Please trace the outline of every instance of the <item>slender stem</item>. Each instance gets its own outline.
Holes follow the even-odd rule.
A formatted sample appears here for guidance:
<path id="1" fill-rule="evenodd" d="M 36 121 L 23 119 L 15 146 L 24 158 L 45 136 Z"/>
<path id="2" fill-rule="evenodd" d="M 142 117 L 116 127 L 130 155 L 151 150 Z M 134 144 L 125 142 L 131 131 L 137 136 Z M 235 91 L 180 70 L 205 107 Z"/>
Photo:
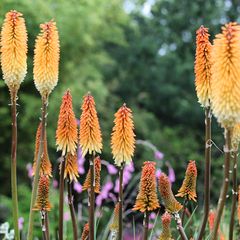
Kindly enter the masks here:
<path id="1" fill-rule="evenodd" d="M 29 216 L 29 224 L 28 229 L 27 240 L 32 240 L 33 238 L 33 229 L 34 215 L 34 211 L 32 210 L 34 206 L 37 194 L 38 185 L 39 179 L 39 175 L 41 162 L 41 158 L 43 151 L 43 147 L 46 124 L 47 108 L 47 99 L 42 99 L 42 116 L 41 120 L 42 122 L 42 126 L 40 140 L 40 144 L 38 154 L 37 156 L 36 167 L 33 183 L 33 187 L 31 196 L 31 200 Z"/>
<path id="2" fill-rule="evenodd" d="M 94 155 L 92 155 L 90 159 L 90 177 L 91 181 L 90 196 L 89 200 L 90 204 L 89 209 L 89 240 L 94 240 L 94 229 L 95 221 L 94 217 L 95 207 L 95 179 L 94 162 Z"/>
<path id="3" fill-rule="evenodd" d="M 45 219 L 46 233 L 47 240 L 50 240 L 49 225 L 49 221 L 48 212 L 46 211 L 45 215 Z"/>
<path id="4" fill-rule="evenodd" d="M 59 240 L 63 240 L 63 216 L 64 200 L 64 179 L 65 163 L 65 158 L 62 158 L 62 160 L 60 168 L 60 175 L 59 192 L 59 224 L 58 228 L 59 232 Z"/>
<path id="5" fill-rule="evenodd" d="M 15 90 L 11 91 L 11 108 L 12 128 L 12 134 L 11 153 L 11 183 L 12 199 L 13 219 L 15 236 L 15 240 L 20 240 L 20 235 L 18 225 L 18 202 L 17 183 L 17 111 L 16 107 L 17 97 L 17 92 L 18 91 Z"/>
<path id="6" fill-rule="evenodd" d="M 218 231 L 222 215 L 226 200 L 227 190 L 228 192 L 229 180 L 230 161 L 231 155 L 231 133 L 232 129 L 227 128 L 226 130 L 225 128 L 225 135 L 226 133 L 225 139 L 224 154 L 225 152 L 224 169 L 224 179 L 222 185 L 221 193 L 219 198 L 215 221 L 213 231 L 211 238 L 212 240 L 216 240 L 218 235 Z"/>
<path id="7" fill-rule="evenodd" d="M 176 222 L 177 226 L 177 230 L 178 230 L 180 235 L 182 239 L 183 240 L 188 240 L 188 239 L 184 230 L 184 228 L 183 228 L 181 219 L 178 213 L 175 213 L 174 216 L 174 218 Z"/>
<path id="8" fill-rule="evenodd" d="M 72 186 L 72 184 L 69 179 L 67 184 L 68 188 L 68 202 L 71 215 L 72 224 L 74 240 L 77 240 L 78 235 L 77 230 L 77 225 L 75 211 L 73 203 Z"/>
<path id="9" fill-rule="evenodd" d="M 238 184 L 237 181 L 237 151 L 234 151 L 233 154 L 233 173 L 232 177 L 233 187 L 232 205 L 231 210 L 231 215 L 229 229 L 229 240 L 233 240 L 234 232 L 234 221 L 236 209 L 237 197 L 238 192 L 237 185 Z"/>
<path id="10" fill-rule="evenodd" d="M 210 204 L 210 187 L 211 167 L 211 143 L 209 142 L 211 139 L 211 111 L 210 107 L 207 107 L 205 110 L 205 165 L 204 184 L 204 211 L 203 218 L 199 234 L 197 239 L 199 240 L 203 239 L 204 234 L 208 219 L 209 210 Z"/>
<path id="11" fill-rule="evenodd" d="M 183 211 L 181 216 L 181 220 L 183 224 L 184 223 L 184 219 L 187 208 L 188 201 L 187 198 L 185 198 L 183 204 Z"/>
<path id="12" fill-rule="evenodd" d="M 144 215 L 144 235 L 142 236 L 144 236 L 143 240 L 147 240 L 148 238 L 148 234 L 149 220 L 149 213 L 147 210 Z"/>
<path id="13" fill-rule="evenodd" d="M 122 234 L 123 228 L 123 175 L 124 163 L 122 163 L 119 169 L 119 223 L 118 236 L 118 240 L 122 240 L 122 238 L 123 232 Z"/>
<path id="14" fill-rule="evenodd" d="M 47 240 L 48 239 L 46 233 L 46 214 L 45 216 L 46 212 L 45 211 L 41 211 L 41 217 L 42 231 L 43 240 Z"/>

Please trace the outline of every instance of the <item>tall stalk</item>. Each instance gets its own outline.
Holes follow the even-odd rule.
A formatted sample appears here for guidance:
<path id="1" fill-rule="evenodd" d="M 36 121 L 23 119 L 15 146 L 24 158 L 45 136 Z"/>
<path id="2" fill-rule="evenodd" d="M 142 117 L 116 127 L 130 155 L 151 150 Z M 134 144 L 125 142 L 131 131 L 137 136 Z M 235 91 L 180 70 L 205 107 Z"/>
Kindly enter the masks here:
<path id="1" fill-rule="evenodd" d="M 90 158 L 90 174 L 91 184 L 89 200 L 90 205 L 89 208 L 89 240 L 94 240 L 95 231 L 94 227 L 95 223 L 95 218 L 94 214 L 95 210 L 95 178 L 94 161 L 94 153 Z"/>
<path id="2" fill-rule="evenodd" d="M 62 159 L 60 170 L 60 175 L 59 192 L 59 224 L 58 228 L 59 234 L 59 240 L 63 240 L 63 216 L 64 200 L 64 177 L 65 165 L 65 161 L 66 161 L 64 157 Z"/>
<path id="3" fill-rule="evenodd" d="M 148 239 L 148 235 L 149 221 L 149 213 L 147 210 L 144 215 L 144 235 L 143 240 L 147 240 Z"/>
<path id="4" fill-rule="evenodd" d="M 44 138 L 45 134 L 47 112 L 47 108 L 48 100 L 44 98 L 42 98 L 42 116 L 41 120 L 42 122 L 42 126 L 40 140 L 40 144 L 36 162 L 36 168 L 33 183 L 33 187 L 31 196 L 31 200 L 29 216 L 29 222 L 28 229 L 27 240 L 32 240 L 33 238 L 33 229 L 34 217 L 34 213 L 33 209 L 35 202 L 37 194 L 38 185 L 39 179 L 39 175 L 41 162 L 41 158 L 43 151 Z"/>
<path id="5" fill-rule="evenodd" d="M 41 218 L 42 230 L 42 234 L 43 240 L 48 240 L 46 230 L 46 212 L 45 211 L 41 211 Z"/>
<path id="6" fill-rule="evenodd" d="M 205 166 L 204 185 L 204 211 L 203 218 L 199 234 L 197 239 L 200 240 L 203 238 L 204 234 L 204 233 L 208 219 L 209 210 L 210 206 L 210 186 L 211 166 L 211 142 L 210 144 L 211 136 L 211 111 L 210 107 L 206 107 L 205 110 Z"/>
<path id="7" fill-rule="evenodd" d="M 215 221 L 214 226 L 213 232 L 211 238 L 212 240 L 216 240 L 218 235 L 218 231 L 222 215 L 226 200 L 227 190 L 228 192 L 229 180 L 230 161 L 231 157 L 231 135 L 232 129 L 228 128 L 226 129 L 225 130 L 225 142 L 224 151 L 225 155 L 224 166 L 224 179 L 222 184 L 221 193 L 219 198 Z"/>
<path id="8" fill-rule="evenodd" d="M 233 240 L 234 232 L 234 221 L 236 209 L 237 198 L 238 194 L 237 183 L 237 151 L 234 151 L 233 154 L 233 171 L 232 178 L 233 188 L 232 192 L 233 192 L 232 200 L 231 215 L 229 229 L 229 240 Z"/>
<path id="9" fill-rule="evenodd" d="M 17 103 L 17 91 L 12 89 L 11 94 L 11 109 L 12 129 L 12 134 L 11 153 L 11 184 L 12 198 L 13 218 L 14 227 L 15 237 L 16 240 L 20 240 L 20 235 L 18 225 L 18 202 L 17 183 L 17 111 L 16 107 Z"/>
<path id="10" fill-rule="evenodd" d="M 121 165 L 119 169 L 119 223 L 118 236 L 118 240 L 122 240 L 123 230 L 123 173 L 124 163 L 121 163 Z"/>
<path id="11" fill-rule="evenodd" d="M 174 218 L 176 222 L 177 226 L 177 230 L 178 230 L 182 240 L 188 240 L 188 239 L 184 230 L 184 228 L 183 228 L 181 219 L 178 213 L 175 213 L 174 216 Z"/>
<path id="12" fill-rule="evenodd" d="M 72 226 L 73 230 L 73 234 L 74 240 L 77 240 L 78 236 L 77 229 L 77 225 L 75 211 L 73 203 L 72 186 L 72 184 L 69 179 L 67 184 L 68 188 L 68 202 L 71 215 Z"/>

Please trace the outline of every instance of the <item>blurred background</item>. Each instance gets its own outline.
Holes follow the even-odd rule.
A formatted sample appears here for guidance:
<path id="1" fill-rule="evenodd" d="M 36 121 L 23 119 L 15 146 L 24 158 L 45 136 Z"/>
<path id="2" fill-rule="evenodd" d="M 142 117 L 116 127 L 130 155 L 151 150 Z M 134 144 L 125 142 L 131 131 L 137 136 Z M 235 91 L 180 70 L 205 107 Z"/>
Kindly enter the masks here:
<path id="1" fill-rule="evenodd" d="M 117 109 L 125 102 L 134 112 L 135 130 L 138 141 L 134 162 L 135 171 L 131 173 L 138 179 L 142 164 L 145 160 L 156 161 L 158 169 L 173 175 L 173 188 L 175 193 L 180 187 L 188 160 L 196 160 L 198 171 L 198 204 L 202 206 L 204 154 L 204 111 L 197 102 L 194 83 L 195 32 L 202 24 L 209 28 L 211 39 L 221 30 L 221 26 L 229 21 L 237 21 L 239 17 L 240 3 L 236 0 L 214 0 L 210 1 L 200 0 L 132 0 L 128 1 L 120 0 L 44 0 L 0 0 L 0 23 L 2 23 L 6 12 L 12 9 L 22 12 L 25 18 L 28 31 L 28 73 L 19 93 L 18 121 L 19 131 L 18 158 L 18 172 L 20 215 L 26 223 L 29 205 L 31 181 L 28 174 L 33 159 L 35 134 L 39 122 L 41 101 L 38 93 L 34 86 L 32 73 L 33 63 L 33 52 L 35 39 L 39 31 L 39 24 L 54 19 L 57 23 L 60 36 L 61 54 L 59 82 L 56 88 L 50 96 L 47 129 L 49 148 L 49 155 L 55 170 L 55 187 L 57 187 L 59 153 L 56 152 L 55 141 L 55 133 L 61 98 L 66 89 L 70 89 L 72 94 L 75 113 L 78 119 L 81 113 L 80 109 L 83 95 L 90 91 L 95 98 L 103 136 L 104 144 L 102 157 L 108 164 L 113 164 L 110 148 L 110 136 L 113 125 L 113 116 Z M 11 133 L 9 99 L 8 91 L 2 79 L 0 85 L 0 179 L 0 223 L 7 220 L 11 223 L 10 180 L 10 151 Z M 212 186 L 220 186 L 222 173 L 222 152 L 213 146 L 212 179 Z M 213 119 L 213 140 L 221 150 L 223 145 L 223 131 Z M 108 200 L 109 194 L 114 199 L 113 185 L 107 197 L 100 204 L 108 206 L 113 200 Z M 137 184 L 132 184 L 134 188 L 132 199 L 129 203 L 129 210 L 133 206 L 137 190 Z M 116 176 L 113 172 L 110 179 L 102 178 L 103 184 L 116 181 Z M 218 188 L 212 191 L 213 205 L 217 204 Z M 84 205 L 83 197 L 76 191 L 76 199 Z M 79 179 L 81 185 L 85 178 L 82 174 Z M 107 209 L 107 216 L 111 216 L 112 209 Z M 129 219 L 130 223 L 134 220 L 131 212 Z M 88 162 L 83 167 L 87 172 Z M 125 186 L 130 185 L 133 178 Z M 108 171 L 107 167 L 102 171 Z"/>

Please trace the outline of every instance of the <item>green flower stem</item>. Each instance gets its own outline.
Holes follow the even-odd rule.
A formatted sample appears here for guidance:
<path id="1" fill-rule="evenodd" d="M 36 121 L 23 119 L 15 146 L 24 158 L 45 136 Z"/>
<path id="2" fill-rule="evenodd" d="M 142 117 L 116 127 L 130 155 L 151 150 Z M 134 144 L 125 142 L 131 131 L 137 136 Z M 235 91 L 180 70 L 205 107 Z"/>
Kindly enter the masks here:
<path id="1" fill-rule="evenodd" d="M 90 193 L 89 204 L 90 202 L 89 211 L 89 240 L 94 240 L 94 236 L 95 218 L 94 214 L 95 210 L 95 179 L 94 162 L 94 157 L 95 159 L 94 153 L 90 158 L 90 174 L 91 184 Z"/>
<path id="2" fill-rule="evenodd" d="M 148 235 L 149 221 L 149 213 L 147 210 L 144 214 L 144 236 L 143 234 L 144 238 L 142 239 L 147 240 L 148 239 Z"/>

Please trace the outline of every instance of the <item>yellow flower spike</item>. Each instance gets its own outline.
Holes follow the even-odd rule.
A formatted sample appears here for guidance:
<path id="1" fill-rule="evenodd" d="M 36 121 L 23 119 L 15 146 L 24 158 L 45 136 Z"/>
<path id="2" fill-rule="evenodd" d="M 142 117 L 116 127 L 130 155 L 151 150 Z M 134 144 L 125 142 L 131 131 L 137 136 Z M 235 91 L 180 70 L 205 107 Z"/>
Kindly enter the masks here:
<path id="1" fill-rule="evenodd" d="M 170 225 L 171 223 L 171 215 L 167 212 L 165 212 L 162 216 L 161 218 L 162 222 L 162 231 L 158 239 L 159 240 L 173 240 L 172 237 Z"/>
<path id="2" fill-rule="evenodd" d="M 24 79 L 27 72 L 27 32 L 24 19 L 21 13 L 13 10 L 6 14 L 1 33 L 1 63 L 3 75 L 3 78 L 8 87 L 11 93 L 13 91 L 17 92 L 19 88 L 21 83 Z"/>
<path id="3" fill-rule="evenodd" d="M 139 190 L 133 210 L 138 210 L 142 212 L 151 211 L 152 211 L 160 207 L 159 204 L 157 196 L 156 185 L 155 165 L 156 163 L 154 162 L 146 161 L 143 166 L 142 169 L 142 173 L 141 177 Z"/>
<path id="4" fill-rule="evenodd" d="M 94 160 L 94 164 L 95 180 L 95 185 L 94 189 L 95 193 L 100 193 L 100 186 L 101 188 L 100 182 L 101 164 L 101 160 L 99 156 L 97 156 Z M 90 169 L 89 170 L 86 177 L 85 181 L 82 188 L 83 192 L 85 190 L 89 190 L 91 188 L 91 184 Z"/>
<path id="5" fill-rule="evenodd" d="M 65 156 L 68 152 L 75 156 L 76 152 L 77 145 L 78 139 L 78 135 L 77 124 L 72 104 L 72 97 L 69 90 L 67 90 L 62 99 L 62 103 L 60 109 L 59 117 L 58 120 L 58 124 L 56 132 L 56 140 L 57 150 L 61 150 L 62 152 L 62 156 Z"/>
<path id="6" fill-rule="evenodd" d="M 211 98 L 212 102 L 212 110 L 219 123 L 225 128 L 229 128 L 233 127 L 236 123 L 240 122 L 240 75 L 240 26 L 232 22 L 222 27 L 222 33 L 217 35 L 212 48 L 212 59 L 213 63 L 212 68 L 212 82 L 211 86 L 212 92 Z"/>
<path id="7" fill-rule="evenodd" d="M 110 230 L 113 231 L 118 232 L 119 226 L 119 201 L 115 206 L 113 214 L 113 217 L 112 222 L 110 226 Z"/>
<path id="8" fill-rule="evenodd" d="M 115 160 L 115 164 L 120 167 L 122 163 L 124 163 L 129 164 L 132 160 L 133 155 L 134 153 L 135 145 L 135 141 L 134 126 L 132 112 L 130 108 L 127 108 L 126 104 L 123 104 L 115 114 L 114 126 L 112 132 L 111 145 L 113 157 Z"/>
<path id="9" fill-rule="evenodd" d="M 195 161 L 190 161 L 187 167 L 184 180 L 182 185 L 178 192 L 178 194 L 176 194 L 176 196 L 181 197 L 185 197 L 189 200 L 192 200 L 196 202 L 196 196 L 197 198 L 196 191 L 196 186 L 197 174 L 197 170 L 196 166 Z"/>
<path id="10" fill-rule="evenodd" d="M 166 209 L 170 212 L 173 213 L 175 213 L 181 210 L 182 208 L 182 206 L 175 198 L 172 191 L 170 182 L 166 174 L 162 173 L 161 174 L 159 178 L 159 191 L 163 200 L 165 204 Z"/>
<path id="11" fill-rule="evenodd" d="M 51 210 L 51 206 L 49 200 L 49 178 L 47 176 L 43 175 L 42 175 L 39 180 L 38 191 L 36 202 L 34 206 L 33 210 L 38 211 L 49 211 Z"/>
<path id="12" fill-rule="evenodd" d="M 203 26 L 202 26 L 197 30 L 196 45 L 195 67 L 194 69 L 195 71 L 195 81 L 196 91 L 199 103 L 204 107 L 208 107 L 210 106 L 211 96 L 211 76 L 212 78 L 211 69 L 212 63 L 211 58 L 211 54 L 212 46 L 209 40 L 209 36 L 208 29 Z"/>
<path id="13" fill-rule="evenodd" d="M 238 150 L 238 148 L 240 141 L 240 123 L 239 123 L 235 124 L 235 125 L 232 132 L 232 137 L 231 141 L 233 150 L 236 151 Z"/>
<path id="14" fill-rule="evenodd" d="M 64 180 L 65 178 L 69 178 L 69 179 L 71 183 L 74 179 L 74 181 L 77 182 L 77 178 L 79 177 L 78 171 L 77 154 L 76 152 L 73 156 L 71 153 L 67 153 L 66 158 L 65 168 L 64 173 Z"/>
<path id="15" fill-rule="evenodd" d="M 40 176 L 44 175 L 50 177 L 52 177 L 52 167 L 51 163 L 49 159 L 48 152 L 47 143 L 47 139 L 46 134 L 45 134 L 43 146 L 43 153 L 41 157 L 40 174 Z M 35 144 L 35 150 L 33 168 L 33 176 L 35 175 L 36 167 L 36 163 L 38 155 L 40 143 L 40 138 L 42 127 L 42 126 L 41 122 L 40 122 L 37 130 Z"/>
<path id="16" fill-rule="evenodd" d="M 84 226 L 84 228 L 81 236 L 81 240 L 88 240 L 89 236 L 89 223 L 86 223 Z"/>
<path id="17" fill-rule="evenodd" d="M 34 56 L 34 66 L 33 70 L 34 76 L 34 82 L 37 89 L 40 93 L 43 98 L 47 99 L 49 95 L 57 84 L 58 80 L 60 49 L 58 32 L 55 21 L 50 21 L 40 25 L 41 31 L 37 38 L 35 43 Z"/>
<path id="18" fill-rule="evenodd" d="M 81 108 L 82 112 L 80 120 L 80 124 L 79 143 L 82 150 L 82 156 L 84 157 L 87 153 L 92 154 L 97 153 L 101 153 L 102 145 L 102 139 L 100 127 L 96 109 L 95 106 L 95 102 L 93 97 L 89 92 L 85 97 L 84 95 L 83 103 Z"/>

